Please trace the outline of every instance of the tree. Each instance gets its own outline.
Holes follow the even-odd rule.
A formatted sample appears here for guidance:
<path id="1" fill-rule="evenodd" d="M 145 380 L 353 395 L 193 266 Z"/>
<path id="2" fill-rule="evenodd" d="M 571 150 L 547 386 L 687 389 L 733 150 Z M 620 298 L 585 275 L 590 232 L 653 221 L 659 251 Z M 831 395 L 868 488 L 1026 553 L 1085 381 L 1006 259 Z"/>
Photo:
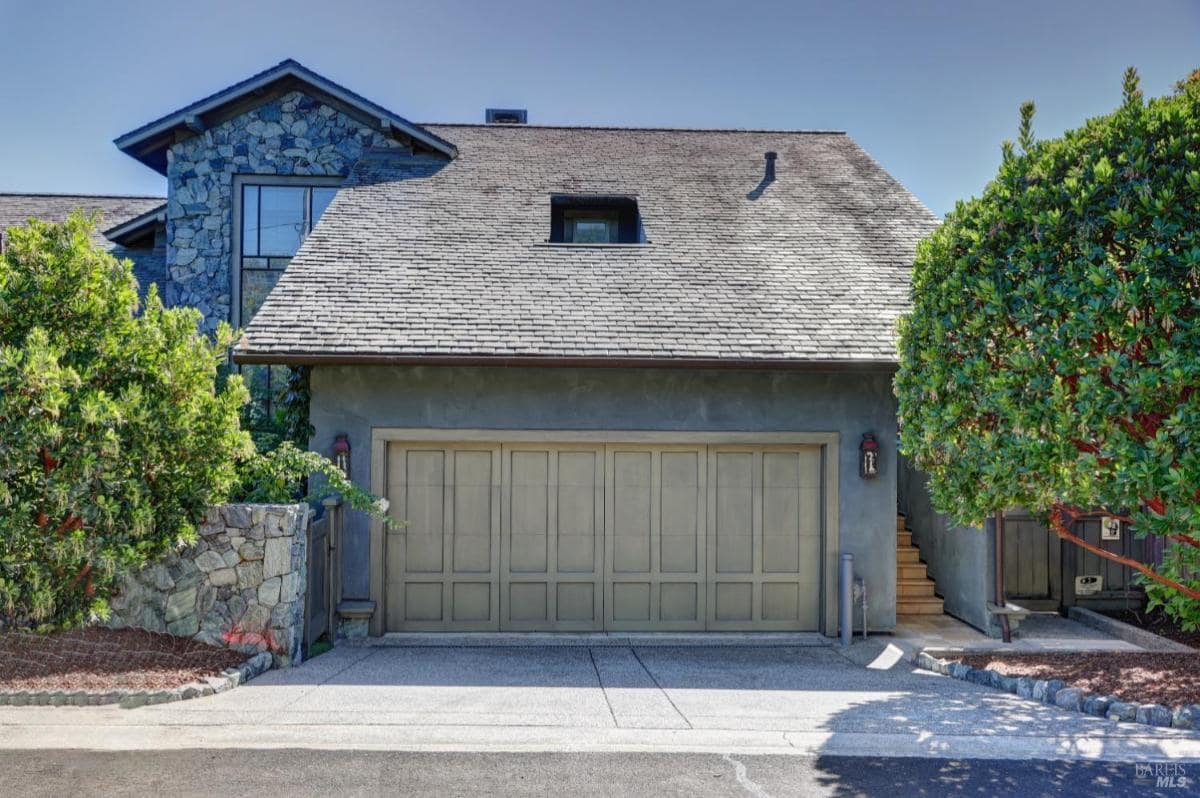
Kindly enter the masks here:
<path id="1" fill-rule="evenodd" d="M 1151 601 L 1191 629 L 1200 624 L 1200 81 L 1196 72 L 1173 95 L 1144 102 L 1132 68 L 1125 75 L 1123 105 L 1054 140 L 1034 141 L 1031 102 L 1022 107 L 1018 148 L 1006 142 L 999 171 L 980 196 L 957 204 L 942 226 L 918 246 L 913 273 L 913 311 L 900 321 L 900 366 L 896 379 L 904 453 L 927 473 L 934 506 L 960 523 L 977 525 L 997 509 L 1020 506 L 1042 514 L 1057 536 L 1140 570 Z M 1132 522 L 1137 536 L 1153 535 L 1167 542 L 1165 559 L 1155 568 L 1091 547 L 1070 531 L 1072 519 L 1102 512 Z"/>
<path id="2" fill-rule="evenodd" d="M 238 413 L 248 396 L 239 376 L 217 385 L 217 372 L 232 337 L 224 326 L 213 341 L 198 332 L 199 311 L 188 308 L 165 309 L 152 285 L 141 309 L 130 263 L 117 260 L 90 242 L 93 220 L 76 213 L 62 225 L 37 222 L 10 231 L 11 244 L 0 259 L 0 626 L 56 627 L 78 624 L 93 614 L 103 616 L 113 577 L 194 538 L 194 527 L 210 504 L 223 500 L 237 479 L 237 462 L 252 452 L 249 436 L 239 428 Z"/>

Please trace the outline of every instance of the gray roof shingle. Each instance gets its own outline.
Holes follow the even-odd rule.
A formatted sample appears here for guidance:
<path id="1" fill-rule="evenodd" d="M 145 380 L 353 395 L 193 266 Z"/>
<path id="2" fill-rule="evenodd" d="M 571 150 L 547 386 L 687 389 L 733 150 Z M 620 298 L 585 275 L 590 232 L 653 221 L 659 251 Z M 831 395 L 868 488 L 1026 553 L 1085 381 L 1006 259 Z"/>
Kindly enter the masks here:
<path id="1" fill-rule="evenodd" d="M 135 274 L 143 291 L 152 282 L 161 282 L 165 271 L 164 252 L 148 249 L 128 249 L 106 239 L 102 232 L 155 209 L 165 207 L 165 199 L 161 197 L 31 193 L 0 193 L 0 244 L 6 243 L 8 228 L 24 226 L 30 218 L 53 222 L 61 222 L 76 209 L 99 213 L 101 218 L 92 235 L 93 242 L 120 258 L 128 258 L 133 262 Z"/>
<path id="2" fill-rule="evenodd" d="M 371 152 L 362 159 L 246 331 L 237 353 L 239 361 L 276 360 L 540 359 L 891 363 L 895 361 L 894 322 L 908 304 L 909 276 L 915 243 L 938 224 L 934 216 L 846 135 L 840 133 L 431 125 L 427 128 L 459 146 L 456 160 Z M 649 244 L 626 247 L 548 245 L 551 194 L 635 194 Z M 762 186 L 765 151 L 778 152 L 775 182 Z"/>

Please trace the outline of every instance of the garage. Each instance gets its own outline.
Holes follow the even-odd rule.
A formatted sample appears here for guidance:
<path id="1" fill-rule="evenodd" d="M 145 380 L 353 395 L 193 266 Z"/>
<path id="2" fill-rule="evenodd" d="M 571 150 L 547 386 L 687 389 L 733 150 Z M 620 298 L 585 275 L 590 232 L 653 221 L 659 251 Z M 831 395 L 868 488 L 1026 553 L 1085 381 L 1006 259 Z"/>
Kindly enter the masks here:
<path id="1" fill-rule="evenodd" d="M 447 431 L 375 431 L 373 472 L 397 526 L 376 525 L 372 576 L 382 600 L 384 632 L 438 631 L 816 631 L 822 629 L 823 567 L 828 548 L 830 491 L 836 489 L 836 467 L 830 462 L 836 435 L 791 434 L 722 435 L 690 441 L 681 433 L 478 433 L 449 438 Z"/>

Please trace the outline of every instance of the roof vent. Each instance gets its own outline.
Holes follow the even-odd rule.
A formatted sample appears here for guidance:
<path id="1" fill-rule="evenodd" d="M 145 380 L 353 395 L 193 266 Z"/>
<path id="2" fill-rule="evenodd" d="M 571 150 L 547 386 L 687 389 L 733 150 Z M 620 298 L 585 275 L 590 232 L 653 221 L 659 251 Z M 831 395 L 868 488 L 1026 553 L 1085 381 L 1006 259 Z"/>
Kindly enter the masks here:
<path id="1" fill-rule="evenodd" d="M 775 178 L 775 169 L 777 153 L 773 151 L 767 151 L 765 154 L 765 169 L 764 182 L 772 182 Z"/>
<path id="2" fill-rule="evenodd" d="M 527 109 L 492 108 L 485 109 L 485 121 L 489 124 L 501 124 L 518 125 L 527 123 Z"/>

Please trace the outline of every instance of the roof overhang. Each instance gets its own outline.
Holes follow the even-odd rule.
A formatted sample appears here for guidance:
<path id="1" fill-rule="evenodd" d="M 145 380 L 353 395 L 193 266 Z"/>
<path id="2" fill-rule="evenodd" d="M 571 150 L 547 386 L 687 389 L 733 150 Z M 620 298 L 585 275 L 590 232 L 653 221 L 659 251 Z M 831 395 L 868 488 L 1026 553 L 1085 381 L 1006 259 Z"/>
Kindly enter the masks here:
<path id="1" fill-rule="evenodd" d="M 123 246 L 134 246 L 148 238 L 152 240 L 156 229 L 166 224 L 166 203 L 119 224 L 102 232 L 108 240 Z"/>
<path id="2" fill-rule="evenodd" d="M 407 139 L 423 147 L 451 158 L 457 155 L 456 146 L 422 127 L 319 75 L 293 60 L 289 59 L 252 77 L 116 138 L 114 142 L 119 149 L 165 176 L 167 169 L 166 149 L 173 143 L 194 135 L 291 90 L 299 89 L 374 128 L 402 140 Z"/>
<path id="3" fill-rule="evenodd" d="M 746 359 L 714 358 L 622 357 L 500 356 L 476 355 L 419 355 L 280 353 L 255 352 L 235 347 L 232 360 L 241 364 L 306 365 L 392 365 L 525 367 L 560 368 L 659 368 L 793 370 L 821 372 L 871 372 L 890 373 L 896 371 L 898 363 L 892 360 L 845 359 L 808 360 L 772 358 Z"/>

